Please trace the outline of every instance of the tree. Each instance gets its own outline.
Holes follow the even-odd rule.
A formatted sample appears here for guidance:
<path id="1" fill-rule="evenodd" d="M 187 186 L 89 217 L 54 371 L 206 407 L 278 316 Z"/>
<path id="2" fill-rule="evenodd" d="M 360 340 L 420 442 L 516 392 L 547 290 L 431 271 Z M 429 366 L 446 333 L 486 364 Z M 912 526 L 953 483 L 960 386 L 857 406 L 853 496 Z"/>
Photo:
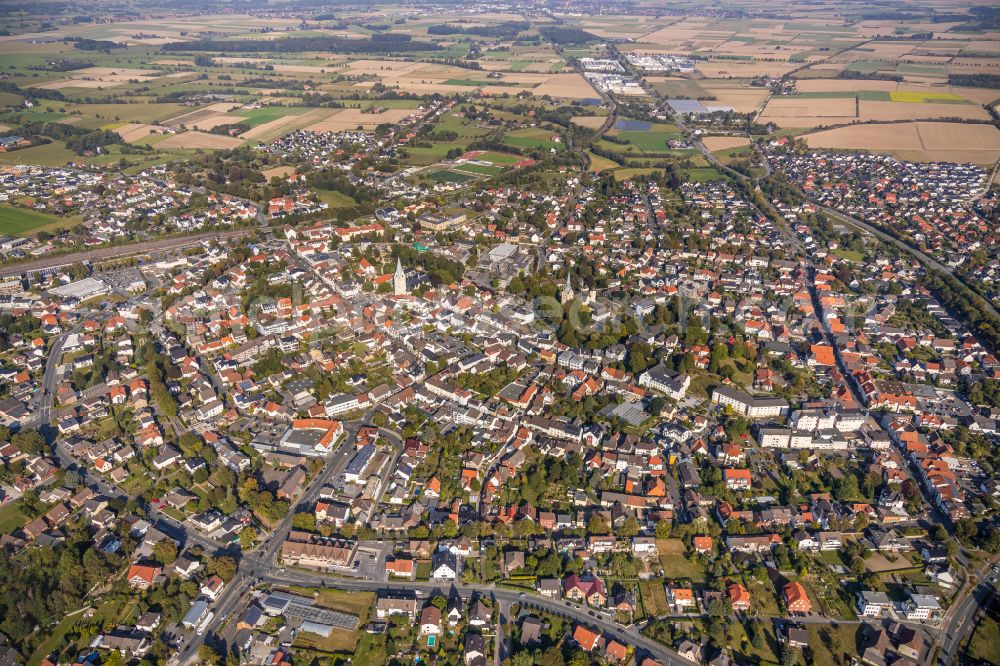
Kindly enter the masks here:
<path id="1" fill-rule="evenodd" d="M 176 561 L 178 554 L 177 547 L 171 539 L 165 538 L 155 544 L 153 548 L 153 555 L 157 562 L 164 566 L 168 566 L 172 564 Z"/>
<path id="2" fill-rule="evenodd" d="M 639 531 L 639 524 L 637 519 L 633 516 L 626 517 L 618 531 L 618 535 L 625 538 L 631 538 L 637 535 Z"/>
<path id="3" fill-rule="evenodd" d="M 842 477 L 835 482 L 833 488 L 836 499 L 841 500 L 853 499 L 859 496 L 860 492 L 858 481 L 856 476 L 851 473 L 845 473 Z"/>
<path id="4" fill-rule="evenodd" d="M 955 529 L 956 535 L 960 541 L 967 543 L 979 532 L 974 521 L 970 518 L 962 518 L 955 523 Z"/>
<path id="5" fill-rule="evenodd" d="M 656 396 L 651 399 L 649 406 L 649 412 L 654 416 L 659 416 L 666 404 L 666 400 L 662 397 Z"/>
<path id="6" fill-rule="evenodd" d="M 514 655 L 511 661 L 512 666 L 534 666 L 535 660 L 531 652 L 525 650 L 519 652 Z"/>
<path id="7" fill-rule="evenodd" d="M 610 526 L 607 520 L 602 515 L 594 513 L 588 521 L 587 526 L 587 533 L 593 535 L 605 535 L 610 534 Z"/>
<path id="8" fill-rule="evenodd" d="M 206 565 L 206 572 L 210 575 L 214 574 L 219 576 L 223 581 L 228 583 L 236 576 L 237 570 L 237 565 L 234 559 L 229 556 L 211 556 Z"/>
<path id="9" fill-rule="evenodd" d="M 117 650 L 111 650 L 107 656 L 103 661 L 103 666 L 125 666 L 128 662 L 122 654 L 122 653 Z"/>
<path id="10" fill-rule="evenodd" d="M 239 534 L 241 549 L 245 550 L 249 550 L 253 548 L 256 542 L 256 530 L 252 527 L 243 527 Z"/>
<path id="11" fill-rule="evenodd" d="M 200 663 L 205 666 L 217 666 L 220 664 L 221 658 L 218 652 L 210 646 L 206 644 L 202 644 L 198 650 L 198 658 Z"/>
<path id="12" fill-rule="evenodd" d="M 11 439 L 11 443 L 19 450 L 23 453 L 31 455 L 36 455 L 44 453 L 48 447 L 45 439 L 37 430 L 30 430 L 15 434 Z"/>
<path id="13" fill-rule="evenodd" d="M 303 512 L 294 514 L 292 520 L 292 526 L 296 529 L 312 532 L 316 530 L 316 521 L 315 514 L 310 511 Z"/>

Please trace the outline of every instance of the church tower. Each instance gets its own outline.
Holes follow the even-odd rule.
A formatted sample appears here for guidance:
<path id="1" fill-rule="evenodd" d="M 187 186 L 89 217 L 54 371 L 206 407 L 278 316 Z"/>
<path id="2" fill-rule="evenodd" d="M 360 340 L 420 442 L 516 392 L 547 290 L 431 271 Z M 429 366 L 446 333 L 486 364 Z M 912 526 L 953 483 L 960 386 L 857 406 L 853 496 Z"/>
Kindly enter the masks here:
<path id="1" fill-rule="evenodd" d="M 397 296 L 405 295 L 407 292 L 407 284 L 406 275 L 401 264 L 400 258 L 397 258 L 397 266 L 393 278 L 393 293 Z"/>
<path id="2" fill-rule="evenodd" d="M 572 285 L 571 277 L 568 273 L 566 282 L 560 295 L 560 302 L 564 304 L 572 301 L 574 297 L 574 293 Z"/>

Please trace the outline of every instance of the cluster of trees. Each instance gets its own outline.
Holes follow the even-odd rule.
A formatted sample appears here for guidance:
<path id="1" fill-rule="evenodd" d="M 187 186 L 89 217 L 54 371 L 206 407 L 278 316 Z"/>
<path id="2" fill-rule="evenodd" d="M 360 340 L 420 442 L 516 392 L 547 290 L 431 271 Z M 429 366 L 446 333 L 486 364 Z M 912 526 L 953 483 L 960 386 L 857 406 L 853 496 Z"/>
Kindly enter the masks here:
<path id="1" fill-rule="evenodd" d="M 163 45 L 162 49 L 166 52 L 192 52 L 196 51 L 215 52 L 261 53 L 265 52 L 298 53 L 313 51 L 364 54 L 390 54 L 438 51 L 441 47 L 431 42 L 413 41 L 409 35 L 392 33 L 374 34 L 368 39 L 355 39 L 331 37 L 298 37 L 277 39 L 223 40 L 207 39 L 188 42 L 176 42 Z"/>
<path id="2" fill-rule="evenodd" d="M 96 130 L 80 135 L 69 138 L 65 141 L 67 148 L 81 155 L 89 151 L 94 151 L 105 146 L 124 143 L 123 139 L 117 132 L 110 130 Z"/>
<path id="3" fill-rule="evenodd" d="M 516 504 L 522 501 L 537 507 L 544 499 L 561 497 L 560 487 L 573 487 L 581 481 L 582 460 L 576 452 L 571 452 L 565 460 L 548 457 L 533 461 L 519 469 L 517 483 L 507 484 L 501 491 L 501 498 L 504 502 Z"/>
<path id="4" fill-rule="evenodd" d="M 35 121 L 25 121 L 18 124 L 15 131 L 23 136 L 34 137 L 45 137 L 56 140 L 68 140 L 75 137 L 80 137 L 92 132 L 90 130 L 62 123 Z"/>
<path id="5" fill-rule="evenodd" d="M 40 321 L 34 317 L 29 313 L 25 313 L 19 316 L 4 313 L 0 315 L 0 347 L 7 349 L 12 348 L 11 340 L 18 337 L 23 338 L 32 335 L 37 331 L 39 331 Z"/>
<path id="6" fill-rule="evenodd" d="M 112 49 L 125 48 L 126 44 L 105 40 L 97 40 L 80 37 L 74 37 L 64 40 L 73 43 L 74 47 L 81 50 L 90 51 L 110 52 Z"/>
<path id="7" fill-rule="evenodd" d="M 125 563 L 125 554 L 103 553 L 87 534 L 86 529 L 70 532 L 65 543 L 57 549 L 46 546 L 26 549 L 14 556 L 5 551 L 0 552 L 0 584 L 5 592 L 0 597 L 0 629 L 22 653 L 29 654 L 47 632 L 34 632 L 35 627 L 50 627 L 53 622 L 62 619 L 67 612 L 80 608 L 90 590 L 95 586 L 107 582 Z"/>
<path id="8" fill-rule="evenodd" d="M 146 366 L 146 372 L 149 383 L 150 396 L 164 414 L 169 417 L 177 416 L 178 406 L 177 401 L 166 385 L 166 381 L 172 371 L 179 374 L 179 370 L 166 357 L 159 353 L 149 344 L 144 357 L 149 359 Z"/>
<path id="9" fill-rule="evenodd" d="M 864 72 L 856 70 L 844 69 L 838 73 L 836 78 L 852 80 L 873 80 L 903 82 L 905 80 L 902 75 L 877 72 Z"/>
<path id="10" fill-rule="evenodd" d="M 218 125 L 210 129 L 209 132 L 213 134 L 228 136 L 232 133 L 241 134 L 251 129 L 251 124 L 244 122 L 237 123 Z"/>
<path id="11" fill-rule="evenodd" d="M 275 499 L 274 494 L 265 489 L 260 489 L 257 480 L 253 477 L 248 477 L 240 486 L 238 490 L 238 496 L 241 501 L 246 504 L 261 521 L 267 524 L 274 524 L 286 516 L 289 510 L 289 505 L 287 501 Z"/>
<path id="12" fill-rule="evenodd" d="M 437 35 L 446 35 L 465 34 L 505 40 L 513 40 L 520 33 L 530 29 L 530 24 L 523 21 L 506 21 L 497 25 L 487 26 L 464 26 L 452 24 L 437 24 L 427 27 L 428 34 Z"/>
<path id="13" fill-rule="evenodd" d="M 953 316 L 968 323 L 970 329 L 984 344 L 988 348 L 1000 348 L 1000 321 L 992 315 L 983 299 L 957 280 L 953 275 L 937 272 L 928 272 L 926 279 L 926 286 Z"/>
<path id="14" fill-rule="evenodd" d="M 949 74 L 949 84 L 955 86 L 979 87 L 983 88 L 996 89 L 1000 88 L 1000 75 L 980 73 L 974 74 Z"/>
<path id="15" fill-rule="evenodd" d="M 977 405 L 985 405 L 993 407 L 1000 407 L 1000 380 L 988 378 L 984 378 L 983 380 L 970 383 L 967 387 L 967 396 L 970 401 Z"/>
<path id="16" fill-rule="evenodd" d="M 560 46 L 567 46 L 585 44 L 601 40 L 597 36 L 581 29 L 557 26 L 542 28 L 540 32 L 545 38 Z"/>
<path id="17" fill-rule="evenodd" d="M 404 245 L 393 245 L 392 252 L 392 258 L 401 258 L 403 265 L 410 266 L 419 264 L 430 277 L 432 284 L 436 285 L 448 284 L 458 282 L 462 279 L 466 268 L 462 263 L 431 252 L 422 252 L 410 246 Z"/>
<path id="18" fill-rule="evenodd" d="M 453 380 L 457 385 L 475 392 L 481 397 L 495 396 L 503 387 L 520 377 L 520 373 L 517 369 L 504 366 L 500 366 L 483 373 L 462 373 L 454 376 Z"/>

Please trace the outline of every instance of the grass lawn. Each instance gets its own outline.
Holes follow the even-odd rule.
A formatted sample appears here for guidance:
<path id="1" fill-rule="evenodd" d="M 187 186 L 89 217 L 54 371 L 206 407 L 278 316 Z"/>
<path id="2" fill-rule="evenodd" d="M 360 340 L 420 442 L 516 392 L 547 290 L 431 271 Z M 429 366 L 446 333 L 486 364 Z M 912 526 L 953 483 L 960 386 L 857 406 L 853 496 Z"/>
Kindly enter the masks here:
<path id="1" fill-rule="evenodd" d="M 21 504 L 20 500 L 15 500 L 0 509 L 0 534 L 9 534 L 22 527 L 29 522 L 29 518 L 21 511 Z"/>
<path id="2" fill-rule="evenodd" d="M 330 589 L 321 589 L 316 599 L 318 605 L 359 616 L 360 624 L 367 622 L 369 612 L 374 603 L 375 597 L 375 592 L 352 592 Z M 297 591 L 311 594 L 317 590 L 302 588 Z"/>
<path id="3" fill-rule="evenodd" d="M 404 147 L 408 157 L 404 160 L 408 166 L 429 166 L 437 163 L 444 159 L 446 154 L 453 146 L 446 143 L 438 143 L 428 147 Z"/>
<path id="4" fill-rule="evenodd" d="M 520 156 L 492 151 L 488 151 L 483 154 L 475 158 L 478 161 L 487 161 L 495 165 L 508 165 L 516 163 L 526 158 Z"/>
<path id="5" fill-rule="evenodd" d="M 817 666 L 838 666 L 851 662 L 851 658 L 859 654 L 857 636 L 860 631 L 860 625 L 807 625 L 807 630 L 809 634 L 809 644 L 814 656 L 813 663 Z"/>
<path id="6" fill-rule="evenodd" d="M 359 639 L 354 655 L 354 662 L 360 664 L 381 664 L 386 663 L 388 659 L 386 641 L 388 635 L 375 635 L 364 632 Z"/>
<path id="7" fill-rule="evenodd" d="M 65 143 L 61 141 L 53 141 L 49 143 L 0 154 L 0 161 L 21 164 L 35 164 L 45 166 L 65 166 L 67 162 L 79 160 L 80 156 L 65 147 Z"/>
<path id="8" fill-rule="evenodd" d="M 61 225 L 72 226 L 72 222 L 55 216 L 33 210 L 0 205 L 0 234 L 5 234 L 17 236 L 23 236 L 36 231 L 43 227 Z"/>
<path id="9" fill-rule="evenodd" d="M 667 600 L 664 585 L 661 579 L 656 578 L 648 580 L 640 580 L 638 584 L 642 602 L 642 606 L 647 616 L 657 617 L 669 613 L 670 609 Z"/>
<path id="10" fill-rule="evenodd" d="M 346 208 L 355 206 L 356 202 L 349 196 L 343 193 L 337 191 L 323 190 L 315 190 L 321 201 L 327 203 L 329 207 L 334 209 L 339 208 Z"/>
<path id="11" fill-rule="evenodd" d="M 628 168 L 615 169 L 613 173 L 616 179 L 620 181 L 635 177 L 636 176 L 643 176 L 662 173 L 663 169 L 659 169 L 650 167 L 633 167 Z"/>
<path id="12" fill-rule="evenodd" d="M 15 93 L 5 92 L 0 92 L 0 107 L 11 107 L 18 106 L 24 99 Z"/>
<path id="13" fill-rule="evenodd" d="M 428 177 L 433 180 L 439 182 L 449 182 L 462 184 L 475 179 L 475 177 L 471 175 L 447 170 L 437 170 L 428 174 Z"/>
<path id="14" fill-rule="evenodd" d="M 489 166 L 470 164 L 464 164 L 456 167 L 456 170 L 480 175 L 493 176 L 505 171 L 502 167 L 494 166 Z"/>
<path id="15" fill-rule="evenodd" d="M 741 655 L 745 658 L 740 660 L 740 663 L 760 663 L 764 664 L 775 663 L 779 662 L 780 647 L 773 624 L 769 622 L 758 622 L 754 623 L 756 631 L 761 631 L 764 636 L 764 645 L 760 648 L 755 648 L 750 641 L 746 625 L 742 623 L 735 622 L 730 625 L 734 635 L 733 646 L 735 650 L 738 645 L 737 655 Z"/>
<path id="16" fill-rule="evenodd" d="M 425 581 L 429 579 L 431 571 L 431 560 L 419 560 L 417 563 L 416 579 L 418 580 Z"/>
<path id="17" fill-rule="evenodd" d="M 856 263 L 861 263 L 864 259 L 864 254 L 858 251 L 850 250 L 843 248 L 838 248 L 832 251 L 837 256 L 848 261 Z"/>
<path id="18" fill-rule="evenodd" d="M 714 181 L 727 180 L 725 176 L 713 167 L 698 167 L 683 170 L 683 178 L 688 181 L 701 183 Z"/>
<path id="19" fill-rule="evenodd" d="M 659 554 L 660 565 L 664 572 L 663 577 L 667 579 L 689 579 L 696 582 L 703 582 L 705 578 L 704 567 L 699 563 L 685 557 L 686 546 L 681 539 L 657 539 L 657 547 Z"/>
<path id="20" fill-rule="evenodd" d="M 1000 623 L 998 619 L 1000 615 L 1000 607 L 995 601 L 977 626 L 968 649 L 967 657 L 971 660 L 981 660 L 987 663 L 1000 664 L 1000 641 L 998 637 L 1000 633 Z"/>
<path id="21" fill-rule="evenodd" d="M 503 143 L 517 147 L 524 148 L 540 148 L 547 149 L 563 147 L 563 144 L 552 141 L 553 132 L 539 128 L 529 128 L 512 131 L 506 134 L 503 139 Z"/>
<path id="22" fill-rule="evenodd" d="M 490 81 L 483 80 L 461 79 L 448 79 L 443 83 L 446 85 L 477 87 L 491 85 Z"/>
<path id="23" fill-rule="evenodd" d="M 614 169 L 620 166 L 618 163 L 608 158 L 592 153 L 588 151 L 587 154 L 590 160 L 589 171 L 597 173 L 604 171 Z"/>

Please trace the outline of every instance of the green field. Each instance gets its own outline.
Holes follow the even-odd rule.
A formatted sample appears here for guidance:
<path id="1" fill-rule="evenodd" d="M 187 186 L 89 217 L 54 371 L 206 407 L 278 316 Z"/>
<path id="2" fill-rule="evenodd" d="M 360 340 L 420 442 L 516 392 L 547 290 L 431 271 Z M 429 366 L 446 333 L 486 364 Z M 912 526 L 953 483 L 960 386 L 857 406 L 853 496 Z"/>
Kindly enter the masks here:
<path id="1" fill-rule="evenodd" d="M 253 127 L 265 124 L 284 117 L 302 114 L 315 109 L 308 107 L 284 107 L 272 106 L 258 109 L 246 110 L 236 110 L 230 114 L 246 117 L 246 123 Z"/>
<path id="2" fill-rule="evenodd" d="M 22 527 L 29 522 L 29 517 L 24 514 L 20 509 L 21 504 L 19 499 L 10 503 L 0 509 L 0 534 L 9 534 Z M 0 211 L 1 216 L 3 211 Z"/>
<path id="3" fill-rule="evenodd" d="M 885 64 L 877 61 L 859 61 L 850 64 L 845 70 L 860 72 L 869 74 L 878 71 Z"/>
<path id="4" fill-rule="evenodd" d="M 24 100 L 19 95 L 7 92 L 0 92 L 0 107 L 11 107 L 19 105 Z"/>
<path id="5" fill-rule="evenodd" d="M 160 123 L 172 117 L 195 109 L 181 104 L 167 103 L 144 103 L 142 104 L 84 104 L 65 107 L 70 112 L 77 111 L 85 115 L 104 119 L 108 122 L 115 120 L 137 123 Z"/>
<path id="6" fill-rule="evenodd" d="M 342 208 L 349 208 L 355 206 L 357 202 L 349 196 L 338 191 L 324 190 L 317 189 L 316 192 L 322 202 L 326 202 L 331 209 Z"/>
<path id="7" fill-rule="evenodd" d="M 24 236 L 46 226 L 62 224 L 69 226 L 70 223 L 57 217 L 36 211 L 8 206 L 0 205 L 0 234 L 19 236 Z"/>
<path id="8" fill-rule="evenodd" d="M 617 168 L 619 164 L 608 158 L 589 152 L 586 153 L 590 161 L 589 170 L 593 172 L 599 172 Z"/>
<path id="9" fill-rule="evenodd" d="M 695 582 L 702 582 L 705 578 L 705 571 L 703 566 L 696 561 L 687 559 L 685 555 L 686 545 L 679 539 L 657 539 L 657 546 L 660 564 L 664 572 L 663 577 L 667 579 L 688 579 Z"/>
<path id="10" fill-rule="evenodd" d="M 456 167 L 458 170 L 475 174 L 490 176 L 496 175 L 504 171 L 503 167 L 493 166 L 488 166 L 472 164 L 464 164 Z"/>
<path id="11" fill-rule="evenodd" d="M 428 174 L 428 177 L 437 182 L 466 183 L 476 178 L 471 175 L 453 171 L 445 170 L 438 170 Z"/>
<path id="12" fill-rule="evenodd" d="M 683 170 L 683 176 L 685 180 L 692 182 L 709 182 L 713 181 L 728 180 L 725 176 L 713 167 L 696 167 Z"/>
<path id="13" fill-rule="evenodd" d="M 503 143 L 520 148 L 534 148 L 549 149 L 553 148 L 560 149 L 563 145 L 561 142 L 557 143 L 552 140 L 554 133 L 540 128 L 530 128 L 512 131 L 506 134 L 503 139 Z"/>
<path id="14" fill-rule="evenodd" d="M 81 159 L 76 153 L 66 148 L 63 141 L 53 141 L 49 143 L 0 154 L 0 161 L 19 164 L 36 164 L 44 166 L 65 166 L 67 162 Z"/>
<path id="15" fill-rule="evenodd" d="M 486 161 L 496 165 L 512 165 L 524 159 L 522 156 L 518 156 L 505 153 L 501 153 L 493 151 L 488 151 L 482 155 L 475 158 L 478 161 Z"/>
<path id="16" fill-rule="evenodd" d="M 806 626 L 809 633 L 809 644 L 813 654 L 813 663 L 819 666 L 835 666 L 851 662 L 851 658 L 859 654 L 857 636 L 860 630 L 858 625 L 813 625 Z"/>
<path id="17" fill-rule="evenodd" d="M 491 81 L 466 79 L 449 79 L 443 82 L 446 85 L 477 87 L 491 85 Z"/>
<path id="18" fill-rule="evenodd" d="M 980 621 L 976 628 L 968 649 L 968 657 L 980 660 L 986 663 L 1000 664 L 1000 641 L 998 637 L 1000 633 L 1000 623 L 998 619 L 1000 615 L 1000 607 L 995 601 L 989 611 Z"/>

